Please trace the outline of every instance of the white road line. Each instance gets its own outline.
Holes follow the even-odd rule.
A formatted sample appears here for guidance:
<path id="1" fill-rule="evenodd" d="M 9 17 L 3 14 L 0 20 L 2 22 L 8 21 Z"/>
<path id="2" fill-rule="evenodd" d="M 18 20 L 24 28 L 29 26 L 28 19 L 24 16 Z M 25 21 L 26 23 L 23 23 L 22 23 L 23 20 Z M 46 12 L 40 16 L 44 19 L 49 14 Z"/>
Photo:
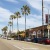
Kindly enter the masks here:
<path id="1" fill-rule="evenodd" d="M 40 50 L 37 48 L 25 48 L 22 50 Z"/>
<path id="2" fill-rule="evenodd" d="M 39 50 L 39 48 L 22 48 L 15 45 L 12 45 L 15 47 L 21 50 L 28 50 L 26 49 L 33 50 Z"/>
<path id="3" fill-rule="evenodd" d="M 21 48 L 15 45 L 12 45 L 15 47 L 21 50 L 23 50 L 23 48 Z"/>
<path id="4" fill-rule="evenodd" d="M 35 48 L 31 47 L 33 48 L 29 47 L 31 48 L 26 48 L 22 47 L 22 48 L 16 45 L 15 45 L 8 43 L 11 45 L 14 47 L 15 47 L 21 50 L 28 50 L 26 49 L 31 50 L 39 50 L 39 48 Z"/>

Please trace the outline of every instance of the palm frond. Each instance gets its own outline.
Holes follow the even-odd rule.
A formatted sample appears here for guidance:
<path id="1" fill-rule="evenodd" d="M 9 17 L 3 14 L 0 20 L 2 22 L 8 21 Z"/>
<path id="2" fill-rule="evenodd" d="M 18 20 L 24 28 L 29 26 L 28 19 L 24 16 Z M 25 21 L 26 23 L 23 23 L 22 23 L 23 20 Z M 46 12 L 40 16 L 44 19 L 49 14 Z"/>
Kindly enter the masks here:
<path id="1" fill-rule="evenodd" d="M 22 12 L 22 15 L 26 14 L 26 15 L 30 14 L 30 10 L 29 6 L 25 5 L 21 8 Z"/>
<path id="2" fill-rule="evenodd" d="M 20 17 L 20 12 L 16 12 L 15 14 L 16 18 L 20 18 L 21 16 Z"/>

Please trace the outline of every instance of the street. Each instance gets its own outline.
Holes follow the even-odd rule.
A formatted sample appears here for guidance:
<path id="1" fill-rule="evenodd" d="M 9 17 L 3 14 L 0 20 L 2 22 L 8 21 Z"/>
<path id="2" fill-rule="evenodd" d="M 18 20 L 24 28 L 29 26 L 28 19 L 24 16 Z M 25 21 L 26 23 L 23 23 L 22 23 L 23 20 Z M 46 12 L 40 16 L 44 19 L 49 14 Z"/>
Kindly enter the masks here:
<path id="1" fill-rule="evenodd" d="M 0 37 L 0 50 L 50 50 L 50 45 L 37 44 L 35 43 L 22 41 L 16 40 L 11 40 L 1 39 Z"/>

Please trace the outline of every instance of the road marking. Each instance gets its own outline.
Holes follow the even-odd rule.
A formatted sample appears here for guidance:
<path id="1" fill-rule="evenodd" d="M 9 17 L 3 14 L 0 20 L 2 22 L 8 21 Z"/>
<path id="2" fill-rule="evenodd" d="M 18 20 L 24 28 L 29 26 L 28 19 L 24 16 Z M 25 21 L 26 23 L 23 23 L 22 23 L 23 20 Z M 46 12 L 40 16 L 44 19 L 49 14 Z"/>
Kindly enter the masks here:
<path id="1" fill-rule="evenodd" d="M 39 48 L 22 48 L 15 45 L 12 45 L 15 47 L 21 50 L 39 50 Z"/>
<path id="2" fill-rule="evenodd" d="M 21 50 L 23 50 L 23 48 L 21 48 L 15 45 L 12 45 L 15 47 Z"/>
<path id="3" fill-rule="evenodd" d="M 24 48 L 24 50 L 40 50 L 37 48 Z"/>
<path id="4" fill-rule="evenodd" d="M 39 48 L 30 48 L 32 47 L 26 48 L 22 47 L 22 48 L 16 45 L 15 45 L 8 43 L 11 45 L 14 47 L 15 47 L 21 50 L 39 50 Z"/>

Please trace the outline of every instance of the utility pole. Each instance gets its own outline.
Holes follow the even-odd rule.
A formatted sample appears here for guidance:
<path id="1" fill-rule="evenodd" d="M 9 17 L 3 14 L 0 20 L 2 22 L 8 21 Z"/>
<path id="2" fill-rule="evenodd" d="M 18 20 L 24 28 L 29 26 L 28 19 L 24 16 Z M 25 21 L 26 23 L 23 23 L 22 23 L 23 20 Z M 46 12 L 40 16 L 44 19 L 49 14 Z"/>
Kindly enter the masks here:
<path id="1" fill-rule="evenodd" d="M 48 10 L 48 27 L 49 25 L 49 8 Z M 49 33 L 50 29 L 48 29 L 48 39 L 49 37 L 50 31 Z"/>
<path id="2" fill-rule="evenodd" d="M 43 29 L 42 27 L 42 33 L 43 35 L 42 36 L 44 37 L 44 24 L 43 13 L 43 0 L 42 1 L 42 25 Z"/>

